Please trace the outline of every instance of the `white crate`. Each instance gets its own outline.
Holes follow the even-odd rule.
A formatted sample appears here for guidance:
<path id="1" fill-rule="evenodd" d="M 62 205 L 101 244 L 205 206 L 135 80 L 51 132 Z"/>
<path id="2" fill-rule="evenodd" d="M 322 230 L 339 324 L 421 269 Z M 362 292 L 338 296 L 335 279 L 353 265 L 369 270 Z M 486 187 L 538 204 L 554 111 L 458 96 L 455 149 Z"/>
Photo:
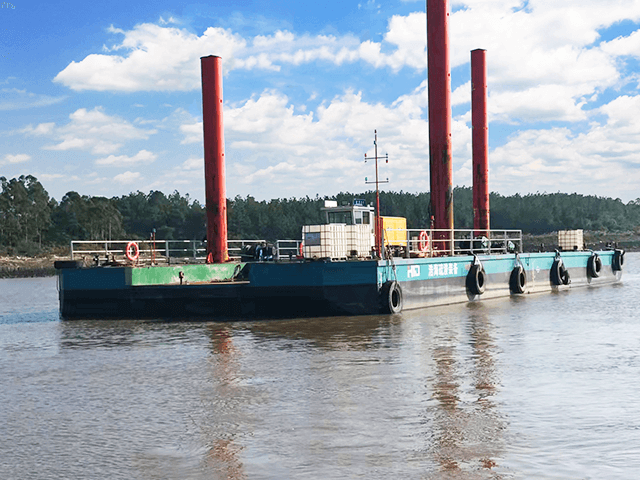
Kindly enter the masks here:
<path id="1" fill-rule="evenodd" d="M 306 258 L 346 258 L 348 254 L 346 236 L 346 225 L 340 224 L 330 224 L 326 225 L 303 226 L 303 240 L 304 244 L 303 253 Z"/>
<path id="2" fill-rule="evenodd" d="M 580 250 L 584 250 L 584 245 L 583 232 L 582 228 L 577 230 L 564 230 L 558 232 L 558 243 L 560 250 L 567 251 Z"/>
<path id="3" fill-rule="evenodd" d="M 346 244 L 347 250 L 350 255 L 353 251 L 359 257 L 370 257 L 373 244 L 373 236 L 371 226 L 364 224 L 357 224 L 355 225 L 350 225 L 346 227 Z"/>

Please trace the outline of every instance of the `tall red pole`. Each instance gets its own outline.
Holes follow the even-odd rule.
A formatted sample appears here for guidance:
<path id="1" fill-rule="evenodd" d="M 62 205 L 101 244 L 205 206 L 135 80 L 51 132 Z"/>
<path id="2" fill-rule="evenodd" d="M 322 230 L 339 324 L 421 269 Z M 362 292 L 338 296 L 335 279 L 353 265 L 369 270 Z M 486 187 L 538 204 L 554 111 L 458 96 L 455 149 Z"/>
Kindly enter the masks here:
<path id="1" fill-rule="evenodd" d="M 473 189 L 473 206 L 475 235 L 487 235 L 490 225 L 489 188 L 488 181 L 488 126 L 487 103 L 487 77 L 486 50 L 476 49 L 471 52 L 472 107 Z"/>
<path id="2" fill-rule="evenodd" d="M 434 229 L 454 229 L 452 180 L 451 139 L 451 99 L 449 47 L 448 27 L 449 21 L 449 0 L 427 0 L 427 33 L 428 75 L 429 141 L 431 198 L 431 212 L 434 217 Z M 438 248 L 443 249 L 451 247 L 446 242 L 439 242 Z M 448 238 L 448 235 L 439 235 L 438 238 Z"/>
<path id="3" fill-rule="evenodd" d="M 207 262 L 220 263 L 228 260 L 227 239 L 227 217 L 224 150 L 222 75 L 222 58 L 215 56 L 201 57 L 203 113 L 205 177 L 206 209 L 207 217 Z"/>

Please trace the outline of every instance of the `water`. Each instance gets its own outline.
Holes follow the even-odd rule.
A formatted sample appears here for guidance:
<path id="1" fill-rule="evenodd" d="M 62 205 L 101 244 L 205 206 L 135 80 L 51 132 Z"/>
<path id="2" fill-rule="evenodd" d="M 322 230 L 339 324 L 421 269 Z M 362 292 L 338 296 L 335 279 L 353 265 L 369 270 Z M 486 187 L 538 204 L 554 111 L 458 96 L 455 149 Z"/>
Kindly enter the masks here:
<path id="1" fill-rule="evenodd" d="M 398 315 L 218 324 L 209 322 L 59 321 L 55 278 L 0 281 L 0 479 L 215 479 L 310 478 L 531 479 L 635 479 L 640 465 L 640 254 L 627 254 L 623 284 L 408 312 Z"/>

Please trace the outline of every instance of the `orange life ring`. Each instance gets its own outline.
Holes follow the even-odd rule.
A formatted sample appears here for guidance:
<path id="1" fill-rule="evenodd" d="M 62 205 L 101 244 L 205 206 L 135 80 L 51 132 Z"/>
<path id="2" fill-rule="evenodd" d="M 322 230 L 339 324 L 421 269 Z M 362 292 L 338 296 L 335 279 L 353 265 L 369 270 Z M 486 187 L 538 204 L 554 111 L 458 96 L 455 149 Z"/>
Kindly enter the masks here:
<path id="1" fill-rule="evenodd" d="M 420 232 L 419 239 L 419 250 L 422 252 L 426 252 L 429 248 L 429 238 L 427 232 L 423 230 L 423 231 Z"/>
<path id="2" fill-rule="evenodd" d="M 300 257 L 304 257 L 304 242 L 300 242 L 299 247 L 299 255 Z"/>
<path id="3" fill-rule="evenodd" d="M 133 262 L 137 260 L 139 256 L 139 248 L 137 243 L 133 241 L 130 241 L 127 245 L 125 252 L 126 258 Z"/>

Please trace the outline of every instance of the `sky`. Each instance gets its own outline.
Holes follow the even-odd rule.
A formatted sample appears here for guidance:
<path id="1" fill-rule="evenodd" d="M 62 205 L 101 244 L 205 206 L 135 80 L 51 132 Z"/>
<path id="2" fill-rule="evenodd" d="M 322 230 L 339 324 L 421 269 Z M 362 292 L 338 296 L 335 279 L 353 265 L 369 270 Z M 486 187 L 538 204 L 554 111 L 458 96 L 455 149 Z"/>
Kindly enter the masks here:
<path id="1" fill-rule="evenodd" d="M 388 154 L 390 161 L 379 166 L 384 190 L 416 192 L 429 191 L 426 71 L 426 8 L 424 0 L 354 0 L 307 2 L 296 0 L 215 0 L 205 3 L 115 0 L 110 2 L 14 0 L 0 4 L 0 176 L 34 175 L 57 201 L 70 191 L 93 196 L 121 196 L 133 191 L 179 192 L 204 202 L 204 183 L 200 57 L 212 55 L 223 57 L 224 121 L 228 198 L 250 195 L 260 200 L 367 191 L 366 179 L 376 176 L 373 162 L 364 163 L 364 155 L 373 156 L 374 129 L 378 134 L 379 154 Z M 490 190 L 503 195 L 562 192 L 634 200 L 640 196 L 640 0 L 451 0 L 450 33 L 453 117 L 452 132 L 454 185 L 471 186 L 470 50 L 487 49 L 488 83 Z"/>

